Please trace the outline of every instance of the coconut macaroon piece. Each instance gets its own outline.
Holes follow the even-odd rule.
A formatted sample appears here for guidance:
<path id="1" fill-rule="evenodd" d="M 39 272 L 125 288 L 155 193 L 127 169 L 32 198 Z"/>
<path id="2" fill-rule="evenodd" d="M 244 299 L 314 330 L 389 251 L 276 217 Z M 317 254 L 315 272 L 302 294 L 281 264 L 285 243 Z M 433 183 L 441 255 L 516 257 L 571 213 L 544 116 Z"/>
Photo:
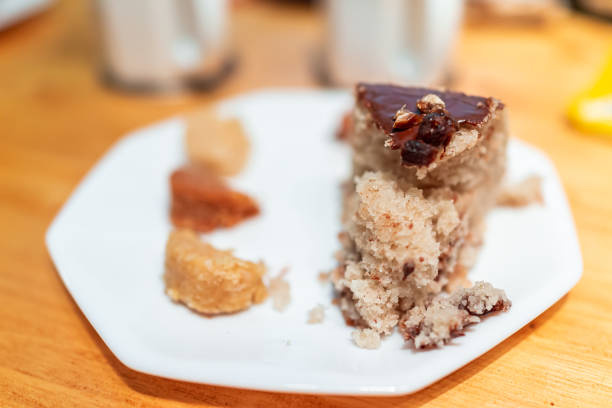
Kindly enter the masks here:
<path id="1" fill-rule="evenodd" d="M 486 213 L 494 205 L 504 171 L 507 137 L 503 104 L 494 99 L 466 95 L 462 93 L 385 85 L 358 84 L 356 90 L 356 104 L 353 112 L 352 129 L 347 138 L 353 149 L 353 180 L 345 186 L 343 217 L 342 251 L 339 256 L 340 265 L 332 275 L 332 280 L 340 296 L 339 304 L 348 323 L 368 330 L 368 345 L 376 344 L 371 334 L 387 335 L 417 307 L 422 308 L 432 304 L 432 300 L 446 289 L 464 286 L 466 273 L 475 260 L 482 238 Z M 429 320 L 435 320 L 435 308 L 429 311 Z M 432 342 L 435 346 L 443 344 L 445 340 Z M 465 324 L 476 322 L 474 318 L 465 320 Z"/>

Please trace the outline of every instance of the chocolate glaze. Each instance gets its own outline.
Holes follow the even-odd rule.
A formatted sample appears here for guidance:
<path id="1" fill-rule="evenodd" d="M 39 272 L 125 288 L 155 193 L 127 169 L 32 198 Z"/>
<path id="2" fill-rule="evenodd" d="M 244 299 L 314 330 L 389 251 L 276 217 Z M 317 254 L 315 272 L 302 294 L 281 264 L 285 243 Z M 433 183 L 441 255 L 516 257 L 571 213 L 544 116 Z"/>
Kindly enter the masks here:
<path id="1" fill-rule="evenodd" d="M 453 134 L 458 130 L 461 125 L 477 126 L 485 122 L 488 118 L 492 109 L 498 110 L 503 108 L 503 104 L 491 98 L 472 96 L 457 92 L 379 84 L 369 84 L 359 83 L 356 88 L 357 101 L 370 112 L 375 123 L 378 127 L 391 137 L 391 143 L 387 146 L 393 149 L 401 149 L 402 164 L 407 165 L 425 166 L 434 161 L 438 155 L 449 143 Z M 445 108 L 437 108 L 431 111 L 423 112 L 417 107 L 417 102 L 426 94 L 434 94 L 441 98 L 445 104 Z M 411 118 L 408 123 L 401 127 L 395 128 L 395 116 L 399 109 L 405 105 L 405 110 L 416 113 L 415 117 Z"/>
<path id="2" fill-rule="evenodd" d="M 382 84 L 371 84 L 359 83 L 357 87 L 357 99 L 369 110 L 378 126 L 387 133 L 392 133 L 395 113 L 404 105 L 412 112 L 418 112 L 416 104 L 419 99 L 428 94 L 434 94 L 440 97 L 446 105 L 446 109 L 459 124 L 466 122 L 472 125 L 478 125 L 485 121 L 494 102 L 493 98 L 488 98 L 468 95 L 459 92 L 443 91 L 425 88 L 405 87 Z M 503 108 L 503 104 L 497 102 L 497 109 Z"/>

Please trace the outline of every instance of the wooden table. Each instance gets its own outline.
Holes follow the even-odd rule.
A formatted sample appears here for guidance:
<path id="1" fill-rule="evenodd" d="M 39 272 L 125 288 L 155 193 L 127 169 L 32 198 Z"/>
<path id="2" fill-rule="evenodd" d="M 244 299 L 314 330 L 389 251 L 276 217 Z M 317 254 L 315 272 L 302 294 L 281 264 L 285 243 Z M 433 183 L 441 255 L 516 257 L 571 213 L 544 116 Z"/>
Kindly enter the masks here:
<path id="1" fill-rule="evenodd" d="M 97 78 L 88 1 L 61 1 L 47 13 L 0 34 L 0 406 L 184 406 L 193 405 L 214 406 L 405 406 L 451 407 L 514 406 L 605 407 L 612 403 L 612 141 L 580 134 L 567 124 L 563 112 L 569 97 L 588 83 L 601 65 L 612 40 L 612 27 L 577 17 L 561 18 L 542 27 L 467 27 L 457 46 L 455 86 L 465 91 L 497 96 L 509 106 L 513 134 L 545 150 L 557 165 L 571 203 L 584 257 L 584 276 L 574 290 L 525 328 L 474 362 L 423 391 L 410 396 L 391 398 L 363 398 L 286 395 L 190 384 L 158 378 L 134 372 L 122 365 L 102 342 L 64 288 L 45 249 L 43 238 L 47 226 L 82 177 L 109 146 L 127 131 L 165 117 L 226 96 L 265 86 L 315 86 L 309 63 L 320 34 L 321 22 L 315 14 L 300 7 L 248 2 L 236 9 L 234 29 L 242 61 L 237 73 L 214 93 L 203 95 L 139 96 L 112 91 L 102 86 Z"/>

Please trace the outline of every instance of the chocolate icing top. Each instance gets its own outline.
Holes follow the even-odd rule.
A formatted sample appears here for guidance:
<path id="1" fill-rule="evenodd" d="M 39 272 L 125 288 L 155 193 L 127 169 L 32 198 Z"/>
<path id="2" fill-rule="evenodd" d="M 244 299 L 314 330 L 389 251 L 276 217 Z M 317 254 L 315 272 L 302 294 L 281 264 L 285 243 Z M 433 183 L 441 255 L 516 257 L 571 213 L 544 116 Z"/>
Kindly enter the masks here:
<path id="1" fill-rule="evenodd" d="M 417 112 L 416 104 L 419 99 L 428 94 L 434 94 L 440 97 L 446 105 L 446 109 L 459 124 L 466 122 L 472 125 L 478 125 L 485 121 L 494 102 L 493 98 L 467 95 L 461 92 L 443 91 L 425 88 L 406 87 L 384 84 L 372 84 L 358 83 L 357 88 L 357 99 L 369 110 L 378 126 L 387 133 L 391 133 L 393 126 L 395 114 L 404 104 L 409 111 Z M 498 102 L 497 109 L 503 108 L 503 104 Z"/>
<path id="2" fill-rule="evenodd" d="M 467 95 L 459 92 L 445 91 L 423 88 L 409 87 L 381 84 L 369 84 L 359 83 L 356 89 L 357 101 L 369 111 L 376 125 L 391 137 L 391 143 L 387 146 L 393 149 L 401 149 L 402 163 L 406 165 L 427 165 L 434 161 L 439 154 L 449 143 L 452 135 L 462 125 L 478 126 L 488 120 L 492 109 L 503 109 L 503 104 L 491 98 Z M 417 102 L 427 94 L 435 94 L 444 102 L 445 106 L 434 110 L 422 111 L 417 107 Z M 416 113 L 406 125 L 400 128 L 394 127 L 396 114 L 405 105 L 404 111 Z"/>

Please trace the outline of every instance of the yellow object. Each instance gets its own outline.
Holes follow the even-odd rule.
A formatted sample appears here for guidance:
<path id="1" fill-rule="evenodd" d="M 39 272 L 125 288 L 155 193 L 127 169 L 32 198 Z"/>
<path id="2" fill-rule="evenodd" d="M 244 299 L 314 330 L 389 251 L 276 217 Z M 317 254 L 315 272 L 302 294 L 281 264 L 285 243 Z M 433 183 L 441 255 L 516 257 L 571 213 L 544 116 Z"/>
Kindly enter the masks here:
<path id="1" fill-rule="evenodd" d="M 612 52 L 608 59 L 605 67 L 601 75 L 590 89 L 578 95 L 571 103 L 568 108 L 568 114 L 569 118 L 576 127 L 589 132 L 598 133 L 612 137 Z"/>

